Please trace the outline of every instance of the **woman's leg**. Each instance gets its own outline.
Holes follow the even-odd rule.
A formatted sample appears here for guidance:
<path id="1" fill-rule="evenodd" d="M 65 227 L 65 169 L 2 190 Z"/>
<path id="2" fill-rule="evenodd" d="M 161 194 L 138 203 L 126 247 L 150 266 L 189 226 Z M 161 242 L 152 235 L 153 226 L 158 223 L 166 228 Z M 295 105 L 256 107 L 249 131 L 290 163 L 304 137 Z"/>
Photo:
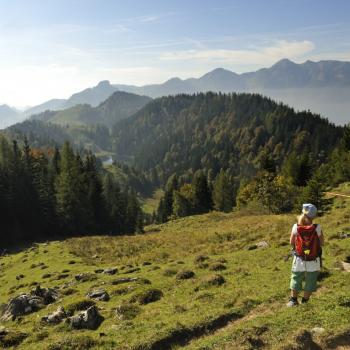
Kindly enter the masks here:
<path id="1" fill-rule="evenodd" d="M 304 295 L 302 302 L 306 303 L 309 299 L 313 292 L 316 291 L 317 287 L 317 281 L 319 273 L 319 271 L 316 271 L 312 272 L 306 272 L 305 276 L 305 280 Z"/>

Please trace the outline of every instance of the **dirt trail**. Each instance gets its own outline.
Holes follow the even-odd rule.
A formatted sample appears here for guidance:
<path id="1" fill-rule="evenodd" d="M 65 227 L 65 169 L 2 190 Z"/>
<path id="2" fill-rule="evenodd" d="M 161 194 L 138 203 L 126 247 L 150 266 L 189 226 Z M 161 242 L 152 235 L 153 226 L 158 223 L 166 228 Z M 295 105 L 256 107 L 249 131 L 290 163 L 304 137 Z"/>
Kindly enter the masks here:
<path id="1" fill-rule="evenodd" d="M 337 196 L 342 197 L 350 198 L 350 195 L 341 194 L 332 192 L 325 192 L 325 194 L 333 196 Z"/>

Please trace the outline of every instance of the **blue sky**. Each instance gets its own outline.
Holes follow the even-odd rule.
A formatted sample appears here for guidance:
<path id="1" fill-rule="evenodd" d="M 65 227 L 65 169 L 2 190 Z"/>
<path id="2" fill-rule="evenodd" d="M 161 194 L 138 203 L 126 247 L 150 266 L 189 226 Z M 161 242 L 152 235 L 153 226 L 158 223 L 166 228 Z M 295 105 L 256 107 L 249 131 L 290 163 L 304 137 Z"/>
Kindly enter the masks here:
<path id="1" fill-rule="evenodd" d="M 217 67 L 223 67 L 240 73 L 270 66 L 278 60 L 286 57 L 296 62 L 327 59 L 350 60 L 350 1 L 342 0 L 186 0 L 123 0 L 0 0 L 0 102 L 18 106 L 35 105 L 51 98 L 64 98 L 77 91 L 96 84 L 101 80 L 107 79 L 114 83 L 126 83 L 140 85 L 150 83 L 159 83 L 175 76 L 182 78 L 197 77 Z"/>

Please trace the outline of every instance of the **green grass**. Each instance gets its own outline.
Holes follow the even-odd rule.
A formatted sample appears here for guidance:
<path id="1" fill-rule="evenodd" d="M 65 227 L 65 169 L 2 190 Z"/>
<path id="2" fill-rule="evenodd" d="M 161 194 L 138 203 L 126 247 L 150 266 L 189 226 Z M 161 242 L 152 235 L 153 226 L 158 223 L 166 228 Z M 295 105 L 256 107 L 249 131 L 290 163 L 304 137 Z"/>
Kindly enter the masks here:
<path id="1" fill-rule="evenodd" d="M 35 313 L 23 316 L 20 321 L 8 322 L 2 324 L 15 334 L 26 332 L 27 336 L 17 348 L 22 349 L 167 349 L 181 346 L 187 349 L 255 349 L 260 346 L 267 349 L 281 349 L 290 341 L 293 345 L 297 336 L 304 330 L 310 330 L 314 327 L 323 327 L 326 331 L 319 336 L 314 336 L 314 341 L 320 344 L 348 329 L 350 321 L 350 298 L 348 293 L 350 274 L 339 270 L 339 264 L 350 252 L 350 238 L 338 239 L 338 232 L 350 230 L 350 200 L 336 198 L 332 212 L 317 221 L 322 224 L 327 241 L 325 248 L 325 265 L 330 275 L 322 281 L 319 289 L 310 304 L 290 310 L 284 307 L 288 296 L 291 259 L 287 262 L 283 259 L 289 252 L 288 242 L 290 229 L 295 219 L 295 215 L 259 215 L 247 212 L 235 212 L 228 214 L 214 212 L 204 215 L 185 218 L 164 224 L 146 227 L 146 234 L 120 237 L 110 237 L 102 236 L 77 238 L 37 245 L 18 253 L 0 258 L 0 305 L 8 302 L 9 298 L 31 289 L 34 281 L 44 287 L 57 287 L 61 294 L 59 301 Z M 93 288 L 105 288 L 112 298 L 107 302 L 95 302 L 105 320 L 97 330 L 72 330 L 65 324 L 50 326 L 41 324 L 40 319 L 61 305 L 74 311 L 86 302 L 86 293 Z M 163 295 L 160 300 L 144 305 L 139 297 L 151 289 L 161 291 Z M 75 282 L 74 275 L 82 272 L 96 274 L 96 279 L 83 282 Z M 118 267 L 118 273 L 112 276 L 93 273 L 97 268 Z M 263 240 L 269 243 L 268 249 L 247 250 L 250 245 Z M 112 282 L 121 277 L 140 277 L 137 281 L 117 285 Z M 194 277 L 187 279 L 177 279 L 178 275 L 187 270 L 194 272 Z M 115 309 L 122 305 L 119 309 L 131 313 L 123 317 L 116 317 Z M 211 271 L 212 266 L 219 263 L 227 267 L 220 271 Z M 225 284 L 215 283 L 217 273 L 224 278 Z M 344 185 L 336 190 L 343 193 L 347 189 L 350 193 L 350 186 Z M 24 279 L 16 280 L 19 274 L 25 275 Z M 69 276 L 58 279 L 63 272 Z M 43 274 L 51 274 L 49 278 L 43 278 Z M 182 345 L 175 344 L 182 338 Z M 201 254 L 209 259 L 198 258 Z M 42 262 L 48 267 L 42 269 Z"/>
<path id="2" fill-rule="evenodd" d="M 163 190 L 159 189 L 157 189 L 153 194 L 151 198 L 140 199 L 142 200 L 141 201 L 142 208 L 145 213 L 152 214 L 157 210 L 159 202 L 164 193 Z"/>

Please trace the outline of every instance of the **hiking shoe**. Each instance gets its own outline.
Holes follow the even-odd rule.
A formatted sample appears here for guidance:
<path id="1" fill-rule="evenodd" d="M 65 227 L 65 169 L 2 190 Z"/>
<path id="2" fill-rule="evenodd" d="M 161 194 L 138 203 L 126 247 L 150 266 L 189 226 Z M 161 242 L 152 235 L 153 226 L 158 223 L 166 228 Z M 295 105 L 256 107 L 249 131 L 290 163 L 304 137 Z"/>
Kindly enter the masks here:
<path id="1" fill-rule="evenodd" d="M 298 305 L 299 304 L 297 298 L 292 297 L 288 300 L 290 301 L 285 305 L 288 307 L 293 307 Z"/>
<path id="2" fill-rule="evenodd" d="M 309 300 L 309 298 L 307 298 L 307 299 L 303 297 L 301 301 L 302 304 L 306 304 Z"/>

